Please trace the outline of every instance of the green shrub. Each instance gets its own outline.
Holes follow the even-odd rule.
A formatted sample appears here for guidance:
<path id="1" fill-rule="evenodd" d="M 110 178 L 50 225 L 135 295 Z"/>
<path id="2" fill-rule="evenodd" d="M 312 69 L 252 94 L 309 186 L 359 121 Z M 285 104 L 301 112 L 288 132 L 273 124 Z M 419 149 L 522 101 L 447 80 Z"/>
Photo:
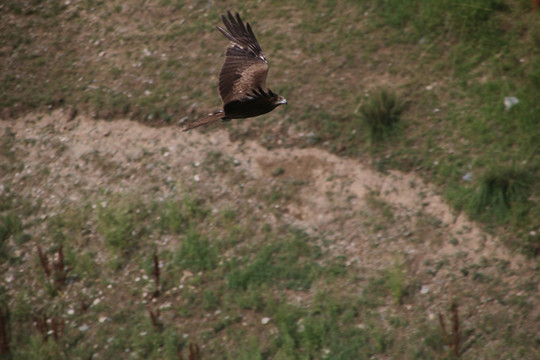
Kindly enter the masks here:
<path id="1" fill-rule="evenodd" d="M 380 140 L 391 134 L 396 128 L 406 104 L 399 100 L 395 94 L 385 89 L 383 89 L 373 93 L 368 100 L 360 109 L 361 118 L 369 131 L 369 135 L 372 140 Z"/>
<path id="2" fill-rule="evenodd" d="M 485 173 L 479 180 L 475 191 L 470 198 L 468 205 L 471 214 L 483 220 L 490 220 L 494 218 L 501 222 L 510 220 L 512 214 L 517 215 L 516 211 L 520 210 L 522 211 L 527 208 L 530 186 L 533 180 L 531 171 L 512 166 L 510 167 L 492 168 Z"/>

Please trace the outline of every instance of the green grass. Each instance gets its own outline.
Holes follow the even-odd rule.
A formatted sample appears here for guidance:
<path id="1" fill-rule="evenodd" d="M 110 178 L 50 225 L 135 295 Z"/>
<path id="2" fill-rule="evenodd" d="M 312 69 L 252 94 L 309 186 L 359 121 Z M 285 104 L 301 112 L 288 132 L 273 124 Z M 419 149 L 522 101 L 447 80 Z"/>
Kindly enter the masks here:
<path id="1" fill-rule="evenodd" d="M 175 199 L 167 199 L 154 205 L 158 208 L 153 210 L 158 214 L 157 226 L 163 233 L 182 234 L 189 232 L 194 222 L 197 223 L 203 221 L 208 214 L 208 210 L 203 205 L 200 199 L 194 199 L 188 196 L 179 201 Z"/>
<path id="2" fill-rule="evenodd" d="M 290 236 L 280 241 L 265 246 L 256 253 L 254 259 L 248 259 L 249 263 L 243 267 L 235 262 L 234 267 L 238 269 L 231 272 L 227 279 L 228 285 L 230 289 L 237 289 L 246 290 L 255 287 L 272 284 L 288 289 L 304 290 L 309 288 L 316 277 L 318 272 L 318 266 L 312 261 L 317 259 L 320 250 L 312 247 L 307 243 L 308 237 L 300 232 L 293 232 Z"/>
<path id="3" fill-rule="evenodd" d="M 366 103 L 360 107 L 360 116 L 365 125 L 368 130 L 369 136 L 372 141 L 378 141 L 390 136 L 390 135 L 397 130 L 401 115 L 405 109 L 404 104 L 400 102 L 395 94 L 384 89 L 377 91 L 370 95 Z"/>
<path id="4" fill-rule="evenodd" d="M 514 167 L 507 168 L 497 168 L 491 169 L 482 176 L 478 181 L 476 189 L 470 198 L 468 206 L 471 214 L 486 221 L 494 219 L 500 222 L 508 221 L 513 218 L 517 223 L 521 217 L 526 216 L 527 211 L 530 207 L 528 203 L 530 194 L 530 186 L 533 180 L 533 172 L 527 169 L 521 169 Z"/>
<path id="5" fill-rule="evenodd" d="M 459 3 L 449 0 L 445 0 L 435 3 L 427 0 L 413 1 L 405 1 L 385 0 L 377 3 L 377 8 L 384 20 L 383 24 L 398 28 L 411 24 L 418 35 L 436 36 L 442 32 L 447 33 L 458 38 L 464 38 L 468 41 L 493 41 L 488 44 L 492 44 L 503 35 L 503 31 L 498 25 L 495 19 L 498 13 L 503 13 L 509 11 L 509 5 L 504 0 L 475 0 L 465 3 Z"/>
<path id="6" fill-rule="evenodd" d="M 404 272 L 402 263 L 398 262 L 386 271 L 386 284 L 395 303 L 402 304 L 403 300 L 407 293 L 406 273 Z"/>
<path id="7" fill-rule="evenodd" d="M 22 230 L 23 226 L 20 218 L 14 213 L 8 213 L 0 218 L 0 243 L 6 242 L 11 236 L 19 234 Z"/>
<path id="8" fill-rule="evenodd" d="M 212 270 L 216 268 L 218 261 L 218 250 L 215 245 L 211 243 L 208 239 L 191 229 L 181 240 L 181 245 L 177 255 L 177 259 L 176 261 L 179 265 L 181 269 L 189 269 L 194 272 L 205 271 Z"/>
<path id="9" fill-rule="evenodd" d="M 142 204 L 126 203 L 120 203 L 118 204 L 102 204 L 98 216 L 98 230 L 103 235 L 106 245 L 115 251 L 127 255 L 136 248 L 139 240 L 145 232 L 144 226 L 141 226 L 142 220 L 148 216 Z"/>

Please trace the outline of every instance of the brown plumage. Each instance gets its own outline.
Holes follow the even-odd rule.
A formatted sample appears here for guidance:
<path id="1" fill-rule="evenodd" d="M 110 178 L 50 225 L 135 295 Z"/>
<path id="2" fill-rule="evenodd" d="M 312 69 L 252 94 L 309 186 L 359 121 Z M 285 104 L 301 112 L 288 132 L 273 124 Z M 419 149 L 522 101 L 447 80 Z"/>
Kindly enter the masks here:
<path id="1" fill-rule="evenodd" d="M 237 119 L 255 117 L 270 112 L 276 107 L 287 102 L 283 97 L 266 88 L 266 79 L 269 67 L 267 61 L 253 32 L 249 23 L 244 24 L 238 13 L 234 17 L 229 10 L 227 16 L 223 15 L 222 20 L 227 30 L 217 25 L 218 30 L 231 41 L 225 53 L 225 61 L 220 72 L 219 83 L 219 90 L 223 103 L 223 109 L 198 120 L 186 126 L 182 131 L 187 131 L 200 126 L 215 122 L 219 120 L 226 121 Z"/>

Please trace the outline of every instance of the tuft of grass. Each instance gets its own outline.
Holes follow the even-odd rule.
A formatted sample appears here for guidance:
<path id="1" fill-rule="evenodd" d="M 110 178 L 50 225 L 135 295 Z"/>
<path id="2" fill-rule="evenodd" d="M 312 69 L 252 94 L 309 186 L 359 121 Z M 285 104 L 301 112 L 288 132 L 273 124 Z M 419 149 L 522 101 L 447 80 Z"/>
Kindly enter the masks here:
<path id="1" fill-rule="evenodd" d="M 407 294 L 406 274 L 403 268 L 403 264 L 396 262 L 393 266 L 386 271 L 386 285 L 390 292 L 395 304 L 402 304 L 404 298 Z"/>
<path id="2" fill-rule="evenodd" d="M 5 246 L 11 236 L 15 242 L 18 246 L 26 242 L 30 239 L 30 235 L 23 232 L 23 226 L 22 222 L 20 218 L 15 212 L 9 212 L 4 215 L 0 215 L 0 259 L 6 259 L 10 258 L 8 248 Z"/>
<path id="3" fill-rule="evenodd" d="M 245 266 L 232 271 L 228 276 L 228 282 L 229 288 L 234 289 L 246 290 L 253 287 L 257 288 L 263 285 L 277 284 L 281 287 L 288 289 L 293 289 L 302 290 L 309 289 L 317 273 L 317 266 L 313 261 L 313 257 L 317 257 L 318 248 L 307 243 L 308 237 L 303 232 L 295 231 L 288 237 L 280 241 L 270 243 L 266 245 L 256 253 L 254 258 Z"/>
<path id="4" fill-rule="evenodd" d="M 162 231 L 174 234 L 179 234 L 183 232 L 188 224 L 188 220 L 186 217 L 181 204 L 171 199 L 167 199 L 160 204 L 155 205 L 160 207 L 158 211 L 159 219 L 157 225 Z"/>
<path id="5" fill-rule="evenodd" d="M 383 139 L 394 133 L 401 118 L 401 115 L 405 108 L 405 103 L 400 100 L 396 94 L 386 89 L 381 89 L 371 94 L 367 102 L 360 107 L 360 116 L 369 133 L 370 139 L 373 141 L 378 141 Z"/>
<path id="6" fill-rule="evenodd" d="M 532 180 L 532 172 L 528 169 L 520 168 L 513 166 L 507 167 L 496 167 L 488 170 L 479 180 L 475 191 L 470 197 L 468 205 L 468 210 L 473 216 L 485 221 L 495 218 L 498 222 L 507 222 L 513 217 L 519 217 L 525 214 L 528 208 L 527 205 Z"/>
<path id="7" fill-rule="evenodd" d="M 187 268 L 195 272 L 211 270 L 215 269 L 219 260 L 218 253 L 218 249 L 212 244 L 208 238 L 192 229 L 191 228 L 182 239 L 182 243 L 176 257 L 176 261 L 182 269 Z"/>
<path id="8" fill-rule="evenodd" d="M 18 215 L 13 212 L 10 212 L 0 217 L 0 244 L 4 243 L 10 236 L 15 235 L 22 232 L 22 224 L 21 220 Z"/>
<path id="9" fill-rule="evenodd" d="M 129 255 L 137 247 L 139 240 L 147 231 L 146 225 L 144 220 L 148 215 L 148 211 L 141 202 L 125 199 L 114 204 L 105 204 L 100 207 L 98 211 L 98 231 L 103 235 L 106 245 L 114 251 L 124 255 Z"/>

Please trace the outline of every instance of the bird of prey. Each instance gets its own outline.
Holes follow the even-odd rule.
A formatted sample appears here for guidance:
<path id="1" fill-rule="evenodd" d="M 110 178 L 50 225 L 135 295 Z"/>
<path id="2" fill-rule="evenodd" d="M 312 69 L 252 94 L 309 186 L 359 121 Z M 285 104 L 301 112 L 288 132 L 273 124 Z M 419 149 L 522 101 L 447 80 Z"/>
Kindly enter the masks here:
<path id="1" fill-rule="evenodd" d="M 269 67 L 265 57 L 249 23 L 244 24 L 238 13 L 234 17 L 229 10 L 227 16 L 221 15 L 226 30 L 219 26 L 216 28 L 231 41 L 225 53 L 225 61 L 222 67 L 219 78 L 219 90 L 223 105 L 223 110 L 217 111 L 186 126 L 182 131 L 187 131 L 197 127 L 215 122 L 219 120 L 226 121 L 233 119 L 238 119 L 254 117 L 268 113 L 281 104 L 287 104 L 286 99 L 266 87 L 266 79 Z"/>

